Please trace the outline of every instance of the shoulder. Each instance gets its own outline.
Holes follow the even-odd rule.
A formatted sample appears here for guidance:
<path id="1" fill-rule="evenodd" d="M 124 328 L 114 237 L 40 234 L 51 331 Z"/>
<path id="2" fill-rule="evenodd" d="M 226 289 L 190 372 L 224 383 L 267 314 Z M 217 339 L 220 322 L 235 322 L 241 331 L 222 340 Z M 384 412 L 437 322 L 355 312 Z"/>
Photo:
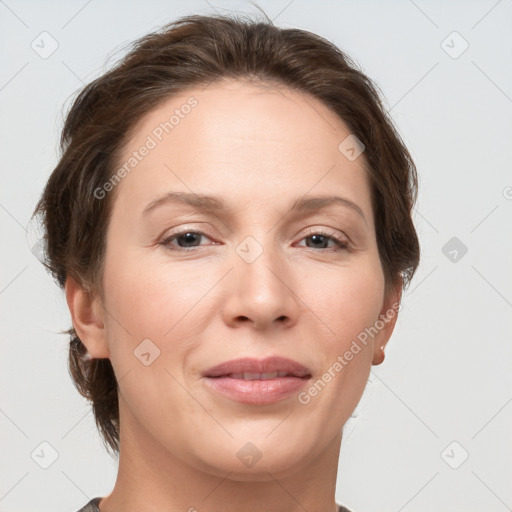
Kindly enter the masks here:
<path id="1" fill-rule="evenodd" d="M 338 505 L 338 512 L 353 512 L 351 511 L 347 508 L 342 505 Z"/>
<path id="2" fill-rule="evenodd" d="M 100 512 L 99 505 L 99 504 L 102 499 L 102 497 L 96 497 L 91 500 L 83 507 L 79 510 L 76 512 Z"/>

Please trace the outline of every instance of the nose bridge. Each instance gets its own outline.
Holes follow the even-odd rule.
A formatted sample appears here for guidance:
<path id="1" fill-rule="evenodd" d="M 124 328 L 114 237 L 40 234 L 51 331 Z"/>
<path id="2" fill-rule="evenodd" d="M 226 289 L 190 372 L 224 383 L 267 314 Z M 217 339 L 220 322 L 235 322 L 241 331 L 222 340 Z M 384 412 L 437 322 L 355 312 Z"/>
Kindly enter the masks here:
<path id="1" fill-rule="evenodd" d="M 260 229 L 257 233 L 245 237 L 238 245 L 235 250 L 236 263 L 232 278 L 233 282 L 230 293 L 228 313 L 233 321 L 238 317 L 245 317 L 261 326 L 282 318 L 290 319 L 294 317 L 297 306 L 293 290 L 293 276 L 282 252 L 275 239 L 275 230 L 266 230 Z"/>
<path id="2" fill-rule="evenodd" d="M 237 254 L 241 261 L 236 265 L 240 267 L 239 278 L 242 282 L 245 290 L 249 290 L 259 295 L 280 293 L 286 279 L 286 275 L 279 275 L 287 273 L 286 266 L 279 247 L 276 244 L 273 230 L 266 232 L 260 230 L 259 234 L 247 236 L 237 247 L 236 250 Z"/>

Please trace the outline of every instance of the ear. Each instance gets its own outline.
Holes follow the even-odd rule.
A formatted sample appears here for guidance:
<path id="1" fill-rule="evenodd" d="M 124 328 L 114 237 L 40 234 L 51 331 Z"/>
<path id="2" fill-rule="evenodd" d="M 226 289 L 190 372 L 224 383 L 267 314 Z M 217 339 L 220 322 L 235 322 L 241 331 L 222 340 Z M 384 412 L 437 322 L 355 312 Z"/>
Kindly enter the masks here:
<path id="1" fill-rule="evenodd" d="M 107 341 L 106 332 L 104 321 L 104 313 L 102 305 L 93 295 L 92 293 L 87 291 L 72 277 L 68 277 L 65 285 L 67 305 L 70 311 L 74 328 L 78 336 L 87 349 L 91 359 L 98 358 L 98 359 L 110 357 Z"/>
<path id="2" fill-rule="evenodd" d="M 372 365 L 378 365 L 382 363 L 384 359 L 384 350 L 393 332 L 398 315 L 402 292 L 402 280 L 395 286 L 394 286 L 384 299 L 383 305 L 377 321 L 375 327 L 378 328 L 378 332 L 374 338 L 374 344 L 373 348 L 374 352 Z"/>

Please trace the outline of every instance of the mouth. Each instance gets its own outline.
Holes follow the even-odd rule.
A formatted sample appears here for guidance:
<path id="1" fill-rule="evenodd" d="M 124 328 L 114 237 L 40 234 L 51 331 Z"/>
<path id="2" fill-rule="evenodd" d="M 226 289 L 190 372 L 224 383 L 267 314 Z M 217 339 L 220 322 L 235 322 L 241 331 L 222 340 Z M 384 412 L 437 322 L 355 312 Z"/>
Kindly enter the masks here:
<path id="1" fill-rule="evenodd" d="M 231 376 L 234 378 L 242 378 L 246 380 L 267 379 L 279 378 L 288 376 L 299 377 L 310 375 L 310 371 L 303 365 L 291 359 L 279 356 L 273 356 L 260 360 L 248 357 L 227 361 L 219 364 L 203 372 L 203 377 L 218 377 Z"/>
<path id="2" fill-rule="evenodd" d="M 207 377 L 212 378 L 219 378 L 226 377 L 234 379 L 253 380 L 267 380 L 286 377 L 306 378 L 311 376 L 309 374 L 299 375 L 294 373 L 290 373 L 286 371 L 273 371 L 275 372 L 259 373 L 253 373 L 249 372 L 224 374 L 216 376 L 212 376 L 208 375 Z"/>
<path id="3" fill-rule="evenodd" d="M 210 390 L 230 399 L 241 403 L 257 405 L 268 404 L 284 400 L 305 386 L 311 377 L 309 370 L 295 361 L 286 358 L 272 357 L 263 360 L 259 360 L 247 358 L 229 361 L 216 366 L 204 372 L 203 377 Z"/>

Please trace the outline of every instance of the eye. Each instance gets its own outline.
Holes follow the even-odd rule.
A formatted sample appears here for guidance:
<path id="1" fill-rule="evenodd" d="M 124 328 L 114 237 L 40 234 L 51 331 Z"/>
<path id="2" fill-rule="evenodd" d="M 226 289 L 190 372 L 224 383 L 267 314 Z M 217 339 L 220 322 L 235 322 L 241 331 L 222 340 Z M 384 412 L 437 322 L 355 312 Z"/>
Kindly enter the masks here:
<path id="1" fill-rule="evenodd" d="M 321 247 L 326 243 L 332 241 L 337 244 L 338 248 L 334 248 L 334 251 L 348 250 L 348 245 L 347 241 L 340 236 L 334 233 L 328 233 L 322 230 L 318 230 L 320 231 L 315 231 L 309 234 L 301 240 L 306 240 L 310 239 L 313 243 L 313 248 L 323 249 L 327 249 L 327 247 Z"/>
<path id="2" fill-rule="evenodd" d="M 204 233 L 197 231 L 185 230 L 171 235 L 163 240 L 160 244 L 173 251 L 188 251 L 188 248 L 198 247 L 197 243 L 202 236 L 208 238 Z M 171 243 L 175 239 L 179 242 L 183 243 L 185 247 L 176 246 Z"/>

